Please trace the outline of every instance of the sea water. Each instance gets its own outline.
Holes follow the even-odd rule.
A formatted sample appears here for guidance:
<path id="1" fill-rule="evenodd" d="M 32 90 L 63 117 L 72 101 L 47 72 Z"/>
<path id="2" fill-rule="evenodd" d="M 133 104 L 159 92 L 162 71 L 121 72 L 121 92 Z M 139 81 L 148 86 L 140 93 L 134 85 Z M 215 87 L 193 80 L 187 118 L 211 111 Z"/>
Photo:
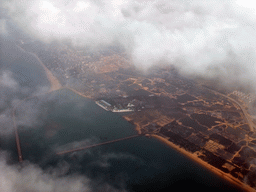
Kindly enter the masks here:
<path id="1" fill-rule="evenodd" d="M 64 174 L 68 175 L 77 174 L 82 174 L 99 184 L 105 182 L 119 189 L 126 189 L 129 191 L 163 191 L 167 189 L 171 191 L 197 190 L 202 191 L 208 190 L 229 191 L 237 190 L 232 185 L 213 174 L 209 171 L 181 154 L 155 139 L 142 136 L 81 151 L 59 156 L 55 153 L 65 150 L 68 150 L 125 137 L 137 134 L 134 126 L 126 121 L 118 114 L 103 110 L 91 100 L 80 96 L 66 89 L 62 89 L 36 98 L 31 98 L 32 105 L 39 102 L 35 107 L 37 107 L 36 124 L 19 126 L 18 128 L 20 139 L 22 152 L 24 160 L 34 163 L 46 170 L 51 168 L 58 167 L 63 164 L 69 164 L 68 169 Z M 26 72 L 31 63 L 26 66 L 26 59 L 20 64 L 7 68 L 20 78 L 23 83 L 44 82 L 44 75 L 36 75 L 37 72 L 42 71 L 33 69 L 32 73 Z M 1 138 L 1 148 L 10 152 L 13 159 L 13 163 L 18 163 L 17 153 L 14 134 L 7 137 Z M 38 101 L 32 103 L 33 99 Z M 19 71 L 23 71 L 21 75 Z"/>
<path id="2" fill-rule="evenodd" d="M 174 150 L 157 140 L 143 136 L 117 142 L 63 155 L 56 155 L 57 152 L 73 149 L 129 136 L 137 134 L 133 125 L 124 120 L 119 114 L 106 111 L 94 103 L 94 101 L 80 96 L 69 90 L 65 89 L 47 95 L 40 98 L 45 101 L 42 106 L 46 107 L 49 101 L 49 112 L 44 120 L 45 122 L 37 127 L 30 130 L 24 127 L 20 127 L 19 130 L 23 158 L 39 165 L 45 169 L 56 166 L 61 162 L 66 161 L 70 167 L 67 174 L 72 174 L 77 173 L 85 175 L 93 180 L 106 182 L 120 189 L 124 188 L 130 191 L 159 191 L 169 189 L 176 189 L 184 190 L 188 188 L 195 190 L 199 190 L 214 189 L 224 191 L 232 191 L 236 189 L 232 185 L 211 173 L 206 169 Z M 58 126 L 57 130 L 50 136 L 45 135 L 51 124 Z"/>

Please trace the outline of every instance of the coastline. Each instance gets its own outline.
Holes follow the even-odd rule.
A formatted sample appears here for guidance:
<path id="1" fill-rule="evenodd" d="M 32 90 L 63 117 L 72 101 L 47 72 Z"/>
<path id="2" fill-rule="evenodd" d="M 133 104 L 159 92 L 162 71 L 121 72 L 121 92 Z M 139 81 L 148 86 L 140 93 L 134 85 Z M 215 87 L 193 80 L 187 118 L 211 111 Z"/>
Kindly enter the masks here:
<path id="1" fill-rule="evenodd" d="M 32 55 L 36 58 L 41 65 L 43 67 L 46 74 L 47 78 L 49 81 L 51 85 L 50 90 L 47 92 L 51 92 L 59 89 L 63 87 L 62 86 L 59 82 L 58 80 L 52 73 L 45 65 L 36 54 L 25 50 L 21 47 L 18 45 L 16 45 L 19 49 L 25 53 Z"/>
<path id="2" fill-rule="evenodd" d="M 137 134 L 141 134 L 141 126 L 140 128 L 139 124 L 133 122 L 131 118 L 130 120 L 130 118 L 126 116 L 122 116 L 125 120 L 133 124 L 134 126 L 135 124 L 135 130 L 139 133 Z"/>
<path id="3" fill-rule="evenodd" d="M 84 94 L 80 92 L 75 90 L 75 89 L 68 87 L 64 86 L 66 87 L 62 87 L 65 88 L 83 97 L 86 98 L 93 99 L 89 96 L 85 95 Z"/>
<path id="4" fill-rule="evenodd" d="M 51 84 L 51 88 L 50 88 L 49 92 L 57 90 L 61 88 L 62 88 L 62 86 L 59 82 L 58 80 L 46 66 L 42 62 L 38 57 L 38 56 L 34 54 L 38 59 L 43 67 L 46 73 L 47 77 Z"/>
<path id="5" fill-rule="evenodd" d="M 225 180 L 229 182 L 239 188 L 246 191 L 251 192 L 256 192 L 256 190 L 252 188 L 248 185 L 233 177 L 232 175 L 225 173 L 222 171 L 211 165 L 199 158 L 198 158 L 196 154 L 193 154 L 178 146 L 173 143 L 167 139 L 155 134 L 150 134 L 150 136 L 156 139 L 174 149 L 183 155 L 187 157 L 195 162 L 201 166 L 204 167 L 216 175 Z"/>

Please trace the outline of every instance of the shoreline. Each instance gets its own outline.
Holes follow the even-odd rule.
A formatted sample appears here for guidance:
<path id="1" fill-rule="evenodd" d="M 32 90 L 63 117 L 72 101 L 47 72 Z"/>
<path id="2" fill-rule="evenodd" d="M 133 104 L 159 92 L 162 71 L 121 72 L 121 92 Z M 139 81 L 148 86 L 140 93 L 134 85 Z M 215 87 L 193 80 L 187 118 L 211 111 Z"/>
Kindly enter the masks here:
<path id="1" fill-rule="evenodd" d="M 130 120 L 130 118 L 126 116 L 122 116 L 124 119 L 135 126 L 135 130 L 139 133 L 137 134 L 141 134 L 141 126 L 140 128 L 139 124 L 133 122 L 131 118 Z"/>
<path id="2" fill-rule="evenodd" d="M 231 175 L 220 170 L 204 161 L 196 156 L 196 154 L 193 154 L 178 146 L 173 143 L 165 138 L 155 134 L 148 134 L 152 137 L 167 145 L 171 148 L 175 150 L 181 154 L 187 157 L 191 160 L 195 162 L 201 166 L 205 168 L 213 173 L 223 179 L 234 185 L 240 189 L 250 192 L 256 192 L 256 190 L 252 188 L 248 185 L 235 178 Z"/>
<path id="3" fill-rule="evenodd" d="M 24 52 L 28 54 L 33 55 L 38 61 L 42 67 L 43 67 L 46 74 L 47 78 L 49 81 L 51 85 L 50 89 L 46 92 L 51 92 L 59 89 L 63 87 L 62 86 L 59 82 L 58 80 L 52 73 L 45 65 L 35 53 L 24 50 L 23 48 L 16 44 L 16 46 Z"/>
<path id="4" fill-rule="evenodd" d="M 68 87 L 65 86 L 62 88 L 67 89 L 83 97 L 89 99 L 87 98 L 92 99 L 90 96 L 87 96 L 80 92 L 75 90 L 75 89 Z"/>

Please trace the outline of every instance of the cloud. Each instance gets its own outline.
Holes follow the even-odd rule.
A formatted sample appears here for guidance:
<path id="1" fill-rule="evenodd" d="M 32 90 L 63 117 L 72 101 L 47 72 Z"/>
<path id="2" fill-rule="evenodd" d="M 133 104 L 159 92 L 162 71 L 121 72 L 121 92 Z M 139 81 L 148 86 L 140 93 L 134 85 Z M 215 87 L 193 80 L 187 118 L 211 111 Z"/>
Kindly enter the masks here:
<path id="1" fill-rule="evenodd" d="M 32 127 L 41 123 L 38 117 L 42 109 L 39 110 L 40 105 L 43 102 L 37 102 L 32 98 L 27 98 L 30 96 L 41 95 L 47 92 L 50 88 L 47 80 L 41 77 L 46 77 L 43 70 L 33 68 L 33 65 L 37 65 L 38 61 L 35 56 L 31 54 L 27 54 L 20 48 L 11 42 L 0 38 L 0 57 L 1 55 L 0 63 L 1 67 L 0 72 L 0 125 L 1 123 L 0 132 L 0 136 L 12 134 L 14 126 L 13 119 L 13 109 L 16 112 L 15 119 L 18 126 L 20 125 L 28 127 Z"/>
<path id="2" fill-rule="evenodd" d="M 66 174 L 70 171 L 70 166 L 66 161 L 61 161 L 56 167 L 43 170 L 41 167 L 28 161 L 23 162 L 23 164 L 11 164 L 13 165 L 7 163 L 8 155 L 6 152 L 0 151 L 0 171 L 1 169 L 0 178 L 0 186 L 1 192 L 45 192 L 43 191 L 52 192 L 90 192 L 98 191 L 121 192 L 127 191 L 123 189 L 117 189 L 107 183 L 106 181 L 102 180 L 98 181 L 94 179 L 93 180 L 83 175 L 75 173 L 76 174 Z"/>
<path id="3" fill-rule="evenodd" d="M 9 165 L 6 163 L 5 156 L 2 151 L 0 162 L 0 168 L 1 172 L 0 175 L 0 186 L 1 192 L 33 192 L 47 191 L 50 192 L 63 192 L 67 191 L 67 192 L 71 191 L 80 192 L 87 192 L 91 191 L 89 184 L 89 180 L 85 177 L 77 175 L 61 177 L 56 176 L 56 173 L 62 170 L 53 170 L 51 174 L 44 172 L 41 168 L 36 165 L 26 162 L 23 166 L 19 165 Z"/>
<path id="4" fill-rule="evenodd" d="M 0 17 L 0 35 L 5 36 L 7 35 L 6 22 L 6 20 L 5 19 L 1 19 Z"/>
<path id="5" fill-rule="evenodd" d="M 12 112 L 11 105 L 12 100 L 14 100 L 19 89 L 19 85 L 18 84 L 13 78 L 13 76 L 11 72 L 7 70 L 5 71 L 1 71 L 0 74 L 0 110 L 1 108 L 0 117 L 0 122 L 1 126 L 0 130 L 0 134 L 9 134 L 13 132 Z"/>
<path id="6" fill-rule="evenodd" d="M 35 37 L 48 42 L 54 39 L 71 39 L 74 44 L 79 45 L 89 45 L 94 46 L 104 44 L 112 44 L 117 42 L 126 48 L 127 52 L 131 53 L 131 57 L 134 63 L 138 68 L 146 70 L 152 66 L 164 64 L 168 63 L 175 66 L 184 74 L 215 78 L 220 78 L 228 84 L 236 83 L 249 84 L 255 79 L 256 65 L 255 66 L 256 56 L 255 51 L 256 45 L 255 26 L 256 17 L 255 10 L 256 8 L 252 1 L 210 0 L 209 1 L 199 0 L 186 1 L 180 0 L 154 0 L 149 1 L 135 0 L 128 1 L 124 0 L 114 1 L 100 0 L 96 1 L 84 0 L 58 0 L 54 1 L 44 0 L 31 0 L 24 2 L 14 0 L 2 2 L 2 7 L 15 22 L 25 31 Z"/>
<path id="7" fill-rule="evenodd" d="M 56 152 L 69 151 L 69 150 L 81 148 L 96 144 L 96 142 L 99 143 L 98 139 L 94 137 L 91 137 L 91 138 L 79 141 L 75 141 L 73 142 L 67 143 L 64 145 L 59 146 L 55 146 L 55 150 Z M 90 153 L 88 148 L 86 151 L 86 153 Z M 76 152 L 76 154 L 80 154 L 78 153 Z M 83 153 L 80 155 L 83 155 L 84 151 Z M 72 154 L 71 152 L 70 154 Z"/>
<path id="8" fill-rule="evenodd" d="M 12 75 L 11 71 L 3 71 L 0 77 L 0 86 L 6 87 L 12 89 L 17 89 L 18 85 L 18 83 L 11 77 Z"/>
<path id="9" fill-rule="evenodd" d="M 81 163 L 83 154 L 79 154 L 78 162 L 73 162 L 72 165 L 60 159 L 57 166 L 43 169 L 38 165 L 50 161 L 49 156 L 44 156 L 38 164 L 34 164 L 26 160 L 21 164 L 12 164 L 7 163 L 8 159 L 8 156 L 0 150 L 0 191 L 7 192 L 28 192 L 53 191 L 57 192 L 74 191 L 80 192 L 95 191 L 117 191 L 115 192 L 126 191 L 120 184 L 118 189 L 117 189 L 108 183 L 108 182 L 104 176 L 91 179 L 84 175 L 78 173 L 70 174 L 70 172 L 73 172 L 74 167 L 81 166 L 79 163 Z M 31 128 L 37 127 L 43 118 L 42 115 L 46 109 L 41 106 L 44 102 L 55 101 L 55 96 L 43 97 L 40 100 L 35 97 L 27 99 L 20 98 L 22 88 L 14 78 L 14 76 L 12 72 L 8 70 L 2 70 L 0 73 L 0 107 L 1 111 L 0 116 L 0 136 L 3 140 L 10 139 L 9 135 L 14 137 L 13 130 L 14 132 L 13 121 L 13 107 L 17 108 L 15 118 L 17 124 Z M 96 138 L 92 138 L 79 142 L 75 142 L 67 144 L 58 148 L 59 150 L 63 148 L 73 148 L 85 146 L 91 143 L 95 143 Z M 43 91 L 39 88 L 33 92 L 25 93 L 25 96 L 33 96 L 35 92 L 40 94 Z M 120 179 L 116 181 L 116 185 L 122 182 Z M 87 151 L 87 155 L 91 156 Z"/>
<path id="10" fill-rule="evenodd" d="M 2 71 L 2 73 L 0 75 L 0 108 L 5 108 L 7 107 L 7 103 L 11 96 L 12 97 L 14 95 L 18 88 L 18 84 L 17 83 L 12 77 L 12 73 L 9 71 Z"/>
<path id="11" fill-rule="evenodd" d="M 29 126 L 38 125 L 39 121 L 38 120 L 39 111 L 38 110 L 38 105 L 35 101 L 27 100 L 22 101 L 22 98 L 34 93 L 30 89 L 26 90 L 25 88 L 21 87 L 19 83 L 15 80 L 12 72 L 8 70 L 2 70 L 0 73 L 0 125 L 1 123 L 0 131 L 0 135 L 8 135 L 13 133 L 14 124 L 13 123 L 13 110 L 17 107 L 16 114 L 16 121 L 17 125 L 24 125 Z"/>

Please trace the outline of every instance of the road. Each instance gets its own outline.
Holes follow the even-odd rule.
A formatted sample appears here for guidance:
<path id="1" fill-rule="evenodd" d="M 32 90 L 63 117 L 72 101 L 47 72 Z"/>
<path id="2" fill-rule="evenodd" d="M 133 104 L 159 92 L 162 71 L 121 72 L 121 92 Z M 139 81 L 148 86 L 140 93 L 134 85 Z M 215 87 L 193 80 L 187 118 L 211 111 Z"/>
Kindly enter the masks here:
<path id="1" fill-rule="evenodd" d="M 121 141 L 137 137 L 141 136 L 142 135 L 135 135 L 131 136 L 123 138 L 118 139 L 105 142 L 97 144 L 91 145 L 90 146 L 82 147 L 70 150 L 63 151 L 56 153 L 57 155 L 61 155 L 73 152 L 84 150 L 95 147 L 108 144 L 113 143 L 120 141 Z"/>

